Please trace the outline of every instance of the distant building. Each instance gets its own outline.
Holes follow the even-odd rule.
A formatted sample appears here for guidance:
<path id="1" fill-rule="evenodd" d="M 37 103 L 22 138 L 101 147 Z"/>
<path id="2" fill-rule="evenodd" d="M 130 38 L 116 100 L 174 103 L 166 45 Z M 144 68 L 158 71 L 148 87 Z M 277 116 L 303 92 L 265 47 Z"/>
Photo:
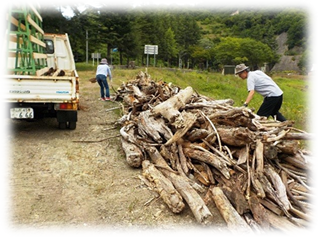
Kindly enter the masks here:
<path id="1" fill-rule="evenodd" d="M 222 72 L 223 75 L 232 74 L 234 75 L 235 73 L 235 65 L 224 65 Z"/>

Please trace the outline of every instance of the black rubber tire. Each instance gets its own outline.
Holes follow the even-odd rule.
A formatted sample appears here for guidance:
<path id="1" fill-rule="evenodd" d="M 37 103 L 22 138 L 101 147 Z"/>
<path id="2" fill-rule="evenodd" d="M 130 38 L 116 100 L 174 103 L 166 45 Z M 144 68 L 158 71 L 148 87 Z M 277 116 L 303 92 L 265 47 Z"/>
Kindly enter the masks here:
<path id="1" fill-rule="evenodd" d="M 66 129 L 67 127 L 67 123 L 65 122 L 59 122 L 59 129 Z"/>
<path id="2" fill-rule="evenodd" d="M 76 129 L 76 121 L 73 121 L 68 123 L 68 128 L 72 130 Z"/>

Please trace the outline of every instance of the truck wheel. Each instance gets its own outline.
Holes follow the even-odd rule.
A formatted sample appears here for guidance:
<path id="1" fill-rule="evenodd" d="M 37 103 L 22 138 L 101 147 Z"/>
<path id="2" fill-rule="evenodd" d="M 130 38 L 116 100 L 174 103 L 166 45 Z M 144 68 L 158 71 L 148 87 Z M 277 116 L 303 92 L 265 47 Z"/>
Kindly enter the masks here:
<path id="1" fill-rule="evenodd" d="M 67 125 L 67 123 L 65 122 L 59 122 L 59 129 L 66 129 Z"/>
<path id="2" fill-rule="evenodd" d="M 73 130 L 76 129 L 76 121 L 70 121 L 69 124 L 68 128 L 69 126 L 69 129 Z"/>

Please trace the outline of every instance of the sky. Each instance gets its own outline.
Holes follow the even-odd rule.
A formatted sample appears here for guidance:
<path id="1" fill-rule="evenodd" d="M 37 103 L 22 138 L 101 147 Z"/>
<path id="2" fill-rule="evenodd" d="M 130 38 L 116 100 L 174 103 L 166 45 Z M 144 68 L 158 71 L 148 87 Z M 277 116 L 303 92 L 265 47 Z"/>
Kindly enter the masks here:
<path id="1" fill-rule="evenodd" d="M 189 4 L 192 5 L 202 2 L 204 0 L 152 0 L 154 4 L 164 4 L 169 5 L 173 3 L 175 3 L 179 5 Z M 69 17 L 73 16 L 73 12 L 69 9 L 63 9 L 63 15 Z M 86 0 L 86 3 L 91 5 L 93 6 L 97 6 L 94 0 Z M 133 0 L 134 7 L 135 6 L 137 6 L 141 4 L 142 2 L 142 0 Z M 84 10 L 84 6 L 82 9 Z M 81 11 L 81 8 L 80 9 Z"/>

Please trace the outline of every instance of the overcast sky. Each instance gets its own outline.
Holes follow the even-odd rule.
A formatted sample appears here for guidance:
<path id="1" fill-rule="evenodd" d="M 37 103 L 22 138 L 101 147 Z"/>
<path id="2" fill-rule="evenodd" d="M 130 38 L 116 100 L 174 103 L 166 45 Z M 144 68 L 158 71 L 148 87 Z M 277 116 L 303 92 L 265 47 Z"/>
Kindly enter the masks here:
<path id="1" fill-rule="evenodd" d="M 179 5 L 189 4 L 192 5 L 202 2 L 204 0 L 153 0 L 153 3 L 156 4 L 164 4 L 169 5 L 173 3 L 177 3 Z M 73 12 L 69 9 L 63 9 L 63 15 L 66 16 L 71 17 L 73 14 Z M 86 3 L 91 5 L 94 6 L 98 6 L 98 4 L 94 3 L 96 1 L 92 0 L 86 0 Z M 135 6 L 140 5 L 142 2 L 142 0 L 133 0 L 134 7 Z M 84 10 L 84 7 L 80 7 L 80 10 Z"/>

